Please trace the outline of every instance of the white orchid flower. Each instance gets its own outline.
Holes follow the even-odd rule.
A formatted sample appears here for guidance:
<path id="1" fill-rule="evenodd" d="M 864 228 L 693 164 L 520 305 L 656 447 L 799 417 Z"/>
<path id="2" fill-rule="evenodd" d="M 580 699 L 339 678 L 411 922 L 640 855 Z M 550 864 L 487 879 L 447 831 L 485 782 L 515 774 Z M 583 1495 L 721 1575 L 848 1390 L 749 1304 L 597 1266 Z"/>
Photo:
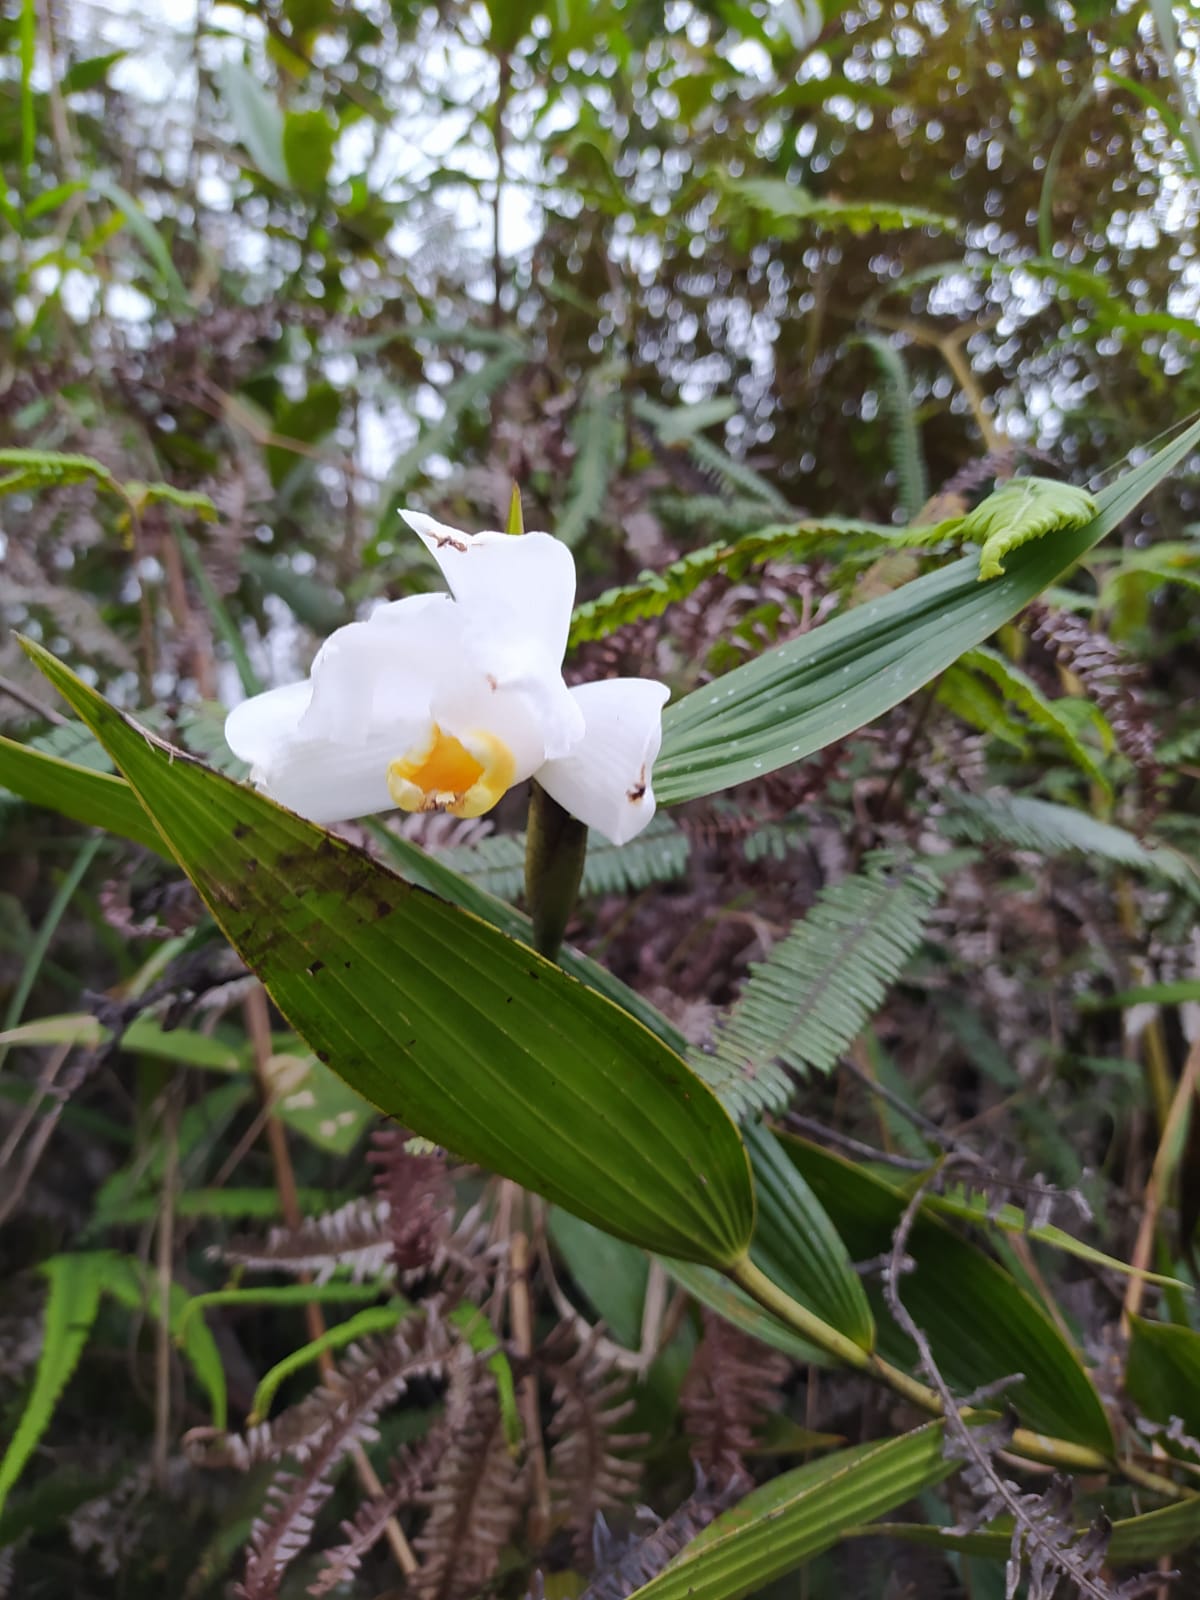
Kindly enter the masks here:
<path id="1" fill-rule="evenodd" d="M 310 678 L 250 698 L 230 712 L 224 731 L 232 751 L 251 765 L 251 780 L 274 799 L 319 824 L 343 821 L 396 807 L 411 812 L 443 810 L 463 819 L 483 815 L 513 786 L 533 777 L 569 812 L 619 846 L 640 833 L 655 812 L 650 773 L 661 744 L 661 711 L 670 691 L 649 679 L 612 679 L 567 689 L 561 671 L 575 591 L 574 559 L 566 546 L 545 532 L 462 534 L 421 513 L 402 513 L 437 562 L 452 594 L 412 596 L 389 604 L 330 635 L 313 662 Z"/>

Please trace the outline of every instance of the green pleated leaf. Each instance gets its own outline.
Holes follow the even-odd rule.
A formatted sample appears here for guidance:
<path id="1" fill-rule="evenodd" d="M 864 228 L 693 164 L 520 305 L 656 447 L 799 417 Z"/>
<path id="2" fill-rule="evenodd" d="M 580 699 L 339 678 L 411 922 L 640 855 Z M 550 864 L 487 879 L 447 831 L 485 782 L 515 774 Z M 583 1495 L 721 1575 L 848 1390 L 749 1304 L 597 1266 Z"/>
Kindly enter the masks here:
<path id="1" fill-rule="evenodd" d="M 1129 1350 L 1125 1381 L 1128 1394 L 1151 1421 L 1166 1424 L 1178 1417 L 1192 1438 L 1200 1437 L 1200 1335 L 1183 1325 L 1156 1323 L 1138 1316 L 1131 1316 Z"/>
<path id="2" fill-rule="evenodd" d="M 664 715 L 664 744 L 653 779 L 661 803 L 671 804 L 717 792 L 792 764 L 866 725 L 909 696 L 987 638 L 1062 575 L 1129 514 L 1152 489 L 1200 443 L 1199 421 L 1158 453 L 1097 496 L 1097 514 L 1084 525 L 1037 538 L 1014 553 L 1003 575 L 981 584 L 979 555 L 967 556 L 776 647 L 668 707 Z"/>
<path id="3" fill-rule="evenodd" d="M 0 736 L 0 783 L 22 798 L 88 825 L 97 826 L 170 857 L 170 850 L 126 781 L 30 746 L 22 746 Z M 453 867 L 379 824 L 369 823 L 380 846 L 406 880 L 481 918 L 513 938 L 529 943 L 532 934 L 528 916 Z M 647 1001 L 601 965 L 565 946 L 558 961 L 565 970 L 636 1017 L 678 1054 L 687 1044 L 677 1029 Z M 591 879 L 598 893 L 616 882 L 620 869 L 607 858 L 617 852 L 605 844 L 598 849 Z M 663 817 L 662 854 L 678 857 L 677 839 L 687 840 Z M 630 883 L 651 864 L 648 854 L 640 851 L 625 878 Z M 670 876 L 671 861 L 663 863 L 663 876 Z"/>
<path id="4" fill-rule="evenodd" d="M 953 1389 L 963 1396 L 990 1382 L 1018 1373 L 1024 1376 L 1004 1392 L 1024 1425 L 1110 1453 L 1114 1443 L 1102 1403 L 1080 1360 L 1051 1319 L 1001 1266 L 935 1216 L 921 1213 L 912 1230 L 908 1251 L 917 1268 L 902 1278 L 900 1288 L 904 1306 L 927 1336 L 940 1368 Z M 780 1135 L 780 1146 L 801 1171 L 855 1260 L 868 1260 L 887 1253 L 908 1199 L 864 1169 L 803 1140 Z M 890 1362 L 911 1366 L 914 1356 L 910 1342 L 892 1320 L 880 1290 L 872 1284 L 867 1291 L 877 1319 L 879 1352 Z"/>
<path id="5" fill-rule="evenodd" d="M 847 1531 L 881 1515 L 948 1477 L 958 1465 L 943 1456 L 941 1425 L 931 1424 L 897 1439 L 836 1452 L 780 1476 L 750 1494 L 706 1528 L 667 1569 L 634 1593 L 633 1600 L 736 1600 L 789 1573 L 839 1541 Z"/>
<path id="6" fill-rule="evenodd" d="M 774 1135 L 760 1123 L 742 1130 L 754 1173 L 757 1215 L 750 1258 L 776 1285 L 864 1349 L 873 1348 L 875 1324 L 860 1276 L 856 1273 L 849 1254 L 834 1225 L 794 1163 L 787 1158 Z"/>
<path id="7" fill-rule="evenodd" d="M 722 1266 L 742 1257 L 751 1232 L 754 1206 L 746 1152 L 720 1102 L 674 1053 L 632 1017 L 491 926 L 395 876 L 363 852 L 182 754 L 130 722 L 40 647 L 26 643 L 28 652 L 110 752 L 230 940 L 316 1055 L 380 1110 L 460 1155 L 512 1178 L 608 1231 L 665 1254 Z"/>

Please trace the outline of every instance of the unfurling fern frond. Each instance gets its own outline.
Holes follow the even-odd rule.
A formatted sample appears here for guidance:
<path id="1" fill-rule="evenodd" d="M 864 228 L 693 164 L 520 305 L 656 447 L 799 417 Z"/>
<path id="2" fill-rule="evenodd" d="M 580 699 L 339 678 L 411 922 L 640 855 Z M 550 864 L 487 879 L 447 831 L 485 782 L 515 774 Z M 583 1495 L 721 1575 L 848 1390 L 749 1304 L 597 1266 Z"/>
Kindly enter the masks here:
<path id="1" fill-rule="evenodd" d="M 480 1371 L 467 1351 L 460 1351 L 453 1365 L 445 1412 L 448 1441 L 434 1484 L 423 1497 L 431 1508 L 429 1517 L 415 1544 L 423 1565 L 413 1584 L 424 1600 L 459 1600 L 478 1591 L 492 1576 L 523 1509 L 525 1466 L 514 1460 L 507 1443 L 494 1380 L 488 1371 Z"/>
<path id="2" fill-rule="evenodd" d="M 891 341 L 878 335 L 864 334 L 855 339 L 872 353 L 883 379 L 882 394 L 883 409 L 888 423 L 891 461 L 896 478 L 899 503 L 907 521 L 913 520 L 929 498 L 928 482 L 919 433 L 912 403 L 909 376 L 903 357 Z"/>
<path id="3" fill-rule="evenodd" d="M 1167 845 L 1142 843 L 1133 833 L 1067 806 L 1027 797 L 1007 795 L 997 791 L 984 796 L 955 793 L 943 796 L 944 812 L 938 826 L 947 837 L 976 844 L 997 843 L 1015 849 L 1050 854 L 1074 851 L 1085 853 L 1095 862 L 1121 866 L 1167 880 L 1200 899 L 1200 868 L 1182 852 Z"/>
<path id="4" fill-rule="evenodd" d="M 690 851 L 687 835 L 667 816 L 659 814 L 638 838 L 620 847 L 612 845 L 598 835 L 591 835 L 581 886 L 582 894 L 629 893 L 683 876 Z M 514 902 L 524 889 L 525 833 L 489 836 L 474 844 L 445 847 L 434 852 L 449 866 L 492 894 Z"/>
<path id="5" fill-rule="evenodd" d="M 938 892 L 934 877 L 915 863 L 882 851 L 866 859 L 862 873 L 823 890 L 811 910 L 752 972 L 740 997 L 721 1025 L 711 1054 L 693 1056 L 693 1064 L 739 1119 L 761 1109 L 779 1109 L 791 1095 L 788 1070 L 828 1072 L 876 1011 L 918 947 Z"/>
<path id="6" fill-rule="evenodd" d="M 928 528 L 928 539 L 952 538 L 980 544 L 980 581 L 994 578 L 1003 574 L 1005 558 L 1026 543 L 1060 532 L 1083 526 L 1096 515 L 1096 502 L 1087 492 L 1068 484 L 1033 476 L 1013 478 L 962 517 L 954 517 Z"/>
<path id="7" fill-rule="evenodd" d="M 765 1420 L 781 1411 L 780 1388 L 791 1368 L 790 1360 L 706 1309 L 703 1313 L 704 1334 L 694 1354 L 680 1394 L 680 1410 L 691 1445 L 692 1457 L 700 1471 L 723 1480 L 739 1470 Z"/>
<path id="8" fill-rule="evenodd" d="M 555 524 L 555 535 L 570 547 L 575 545 L 602 510 L 612 475 L 620 463 L 623 441 L 619 396 L 611 391 L 602 391 L 589 396 L 573 422 L 571 433 L 576 450 L 565 505 Z"/>
<path id="9" fill-rule="evenodd" d="M 549 1429 L 552 1442 L 549 1465 L 552 1502 L 572 1533 L 578 1559 L 584 1559 L 590 1549 L 597 1516 L 608 1509 L 632 1500 L 641 1479 L 641 1465 L 628 1454 L 647 1442 L 646 1437 L 619 1431 L 634 1406 L 628 1395 L 628 1377 L 613 1372 L 593 1340 L 581 1344 L 570 1358 L 553 1366 L 555 1416 Z"/>

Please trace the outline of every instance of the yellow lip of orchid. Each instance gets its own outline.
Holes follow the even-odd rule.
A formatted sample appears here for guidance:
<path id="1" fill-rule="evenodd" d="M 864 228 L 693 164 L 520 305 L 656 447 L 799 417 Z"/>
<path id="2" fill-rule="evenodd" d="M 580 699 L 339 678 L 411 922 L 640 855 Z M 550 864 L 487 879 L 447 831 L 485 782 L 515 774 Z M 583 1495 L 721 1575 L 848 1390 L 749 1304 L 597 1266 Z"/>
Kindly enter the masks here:
<path id="1" fill-rule="evenodd" d="M 514 753 L 500 738 L 478 729 L 458 738 L 445 732 L 434 722 L 428 737 L 404 756 L 391 762 L 387 770 L 388 791 L 398 807 L 410 813 L 443 810 L 459 818 L 475 818 L 490 810 L 513 784 L 516 768 Z"/>
<path id="2" fill-rule="evenodd" d="M 649 679 L 610 679 L 569 688 L 561 675 L 575 592 L 575 566 L 569 547 L 545 532 L 463 534 L 419 512 L 402 515 L 441 569 L 450 594 L 420 594 L 387 603 L 330 635 L 316 656 L 309 679 L 267 691 L 232 709 L 225 732 L 232 750 L 251 765 L 251 778 L 270 796 L 317 822 L 336 823 L 397 807 L 408 812 L 444 811 L 460 819 L 482 816 L 512 787 L 532 777 L 567 810 L 618 846 L 640 833 L 655 812 L 651 773 L 661 742 L 666 686 Z"/>

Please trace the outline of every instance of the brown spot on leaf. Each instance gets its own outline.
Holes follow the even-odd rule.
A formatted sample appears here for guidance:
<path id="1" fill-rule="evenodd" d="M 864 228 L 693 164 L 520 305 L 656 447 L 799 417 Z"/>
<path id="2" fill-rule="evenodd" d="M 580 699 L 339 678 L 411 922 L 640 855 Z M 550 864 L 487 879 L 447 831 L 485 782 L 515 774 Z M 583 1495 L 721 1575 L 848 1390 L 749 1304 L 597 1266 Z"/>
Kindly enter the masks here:
<path id="1" fill-rule="evenodd" d="M 314 976 L 326 967 L 324 961 L 318 958 L 308 966 L 306 970 L 310 976 Z"/>
<path id="2" fill-rule="evenodd" d="M 239 840 L 244 839 L 251 831 L 250 824 L 243 822 L 234 823 L 232 830 L 232 835 L 235 840 Z"/>

